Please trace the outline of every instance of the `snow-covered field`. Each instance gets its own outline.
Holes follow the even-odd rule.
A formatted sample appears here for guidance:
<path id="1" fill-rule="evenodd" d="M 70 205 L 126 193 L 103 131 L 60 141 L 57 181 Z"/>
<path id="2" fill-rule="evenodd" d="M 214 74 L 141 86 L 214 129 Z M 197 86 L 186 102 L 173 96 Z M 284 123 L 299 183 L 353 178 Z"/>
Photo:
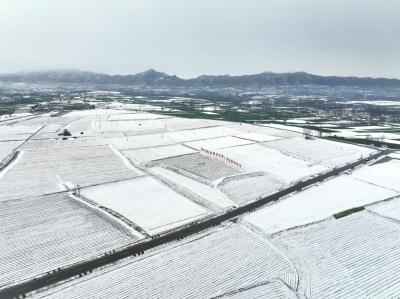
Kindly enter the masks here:
<path id="1" fill-rule="evenodd" d="M 217 298 L 234 299 L 246 299 L 250 298 L 255 299 L 271 298 L 278 299 L 294 299 L 298 298 L 295 293 L 280 280 L 273 280 L 272 282 L 268 282 L 260 285 L 251 286 L 247 288 L 240 289 L 226 294 Z"/>
<path id="2" fill-rule="evenodd" d="M 160 115 L 148 113 L 124 113 L 122 114 L 115 114 L 111 115 L 108 119 L 110 121 L 117 121 L 136 120 L 148 120 L 165 118 L 169 118 L 171 116 Z"/>
<path id="3" fill-rule="evenodd" d="M 19 200 L 0 202 L 0 234 L 1 238 L 0 247 L 0 288 L 13 284 L 80 261 L 102 255 L 106 252 L 131 243 L 138 240 L 122 227 L 103 214 L 88 208 L 64 193 Z"/>
<path id="4" fill-rule="evenodd" d="M 252 145 L 247 145 L 229 148 L 219 149 L 218 152 L 239 162 L 242 166 L 243 171 L 264 171 L 272 175 L 278 179 L 287 183 L 292 183 L 306 177 L 325 171 L 327 168 L 321 165 L 313 165 L 308 162 L 288 156 L 275 149 L 271 149 L 259 144 L 250 144 Z"/>
<path id="5" fill-rule="evenodd" d="M 249 132 L 250 133 L 245 133 L 239 134 L 234 137 L 236 137 L 248 140 L 259 142 L 263 142 L 277 140 L 281 138 L 279 137 L 273 136 L 259 133 Z"/>
<path id="6" fill-rule="evenodd" d="M 307 140 L 301 137 L 296 138 L 291 138 L 268 142 L 264 145 L 268 147 L 276 149 L 283 153 L 295 158 L 301 159 L 316 164 L 320 164 L 329 167 L 333 167 L 346 164 L 367 156 L 375 152 L 375 151 L 365 147 L 319 139 L 313 140 Z"/>
<path id="7" fill-rule="evenodd" d="M 48 113 L 35 115 L 0 124 L 0 159 L 4 158 L 17 146 L 21 145 L 17 158 L 0 172 L 0 287 L 93 257 L 129 244 L 189 225 L 276 192 L 298 181 L 369 155 L 371 149 L 325 140 L 306 140 L 302 137 L 303 129 L 297 132 L 264 126 L 225 122 L 216 120 L 182 118 L 129 110 L 155 108 L 151 106 L 114 102 L 108 106 L 115 108 L 71 112 L 52 116 Z M 360 168 L 282 199 L 245 216 L 196 234 L 102 268 L 80 278 L 75 278 L 37 293 L 35 297 L 74 298 L 122 297 L 137 298 L 257 298 L 331 297 L 395 295 L 397 260 L 398 221 L 400 217 L 399 199 L 389 199 L 400 196 L 400 161 L 386 158 L 378 163 Z M 364 205 L 367 210 L 338 220 L 331 218 L 333 214 Z M 223 160 L 200 153 L 201 148 L 218 152 L 230 160 Z M 390 282 L 386 294 L 378 282 L 380 278 Z M 58 134 L 67 128 L 73 135 L 64 139 Z M 76 196 L 66 194 L 68 189 L 76 191 Z M 377 253 L 382 242 L 382 260 Z M 296 292 L 300 278 L 300 290 Z"/>
<path id="8" fill-rule="evenodd" d="M 0 164 L 1 166 L 1 162 L 12 153 L 14 149 L 21 145 L 23 141 L 3 141 L 1 142 L 0 143 Z"/>
<path id="9" fill-rule="evenodd" d="M 37 294 L 33 297 L 40 298 L 169 298 L 210 298 L 248 287 L 278 279 L 282 279 L 289 287 L 295 289 L 297 285 L 297 273 L 289 261 L 272 247 L 268 242 L 250 231 L 237 225 L 230 226 L 204 233 L 155 251 L 147 253 L 141 258 L 134 258 L 115 264 L 107 269 L 96 271 L 91 275 L 78 280 L 73 280 L 67 283 Z"/>
<path id="10" fill-rule="evenodd" d="M 400 193 L 388 189 L 357 180 L 349 176 L 342 176 L 327 181 L 318 186 L 313 187 L 306 190 L 283 199 L 276 203 L 268 206 L 244 218 L 254 226 L 261 228 L 265 232 L 269 234 L 295 227 L 323 220 L 337 213 L 356 207 L 362 206 L 393 197 Z"/>
<path id="11" fill-rule="evenodd" d="M 374 164 L 374 165 L 364 167 L 354 172 L 353 176 L 359 180 L 367 182 L 400 192 L 400 160 L 394 159 L 386 162 Z"/>
<path id="12" fill-rule="evenodd" d="M 197 151 L 183 145 L 177 144 L 178 145 L 163 146 L 147 148 L 140 149 L 136 149 L 124 150 L 123 153 L 125 155 L 129 158 L 134 160 L 138 163 L 143 163 L 155 160 L 158 160 L 166 158 L 171 157 L 196 153 Z"/>
<path id="13" fill-rule="evenodd" d="M 182 195 L 169 188 L 164 184 L 151 177 L 146 176 L 128 180 L 86 188 L 81 190 L 81 194 L 86 198 L 118 213 L 142 228 L 151 235 L 156 235 L 161 233 L 195 221 L 205 217 L 211 214 L 211 212 L 186 198 Z"/>
<path id="14" fill-rule="evenodd" d="M 399 271 L 400 265 L 400 228 L 399 224 L 365 212 L 359 212 L 337 220 L 330 220 L 310 226 L 283 233 L 274 237 L 273 242 L 286 253 L 300 271 L 299 294 L 303 294 L 304 298 L 398 298 L 400 293 L 399 289 L 400 281 Z"/>
<path id="15" fill-rule="evenodd" d="M 149 170 L 152 174 L 161 178 L 164 180 L 168 181 L 169 184 L 174 185 L 184 192 L 188 192 L 192 194 L 206 206 L 212 205 L 211 208 L 218 207 L 218 210 L 232 207 L 237 206 L 236 203 L 231 200 L 223 193 L 216 188 L 202 183 L 195 180 L 182 175 L 170 170 L 160 167 L 154 167 Z"/>
<path id="16" fill-rule="evenodd" d="M 225 137 L 224 137 L 209 139 L 202 140 L 184 143 L 188 146 L 197 150 L 201 150 L 201 148 L 205 149 L 212 150 L 230 147 L 239 146 L 247 144 L 252 144 L 253 142 L 252 141 L 234 137 L 229 136 Z"/>
<path id="17" fill-rule="evenodd" d="M 138 170 L 136 171 L 126 165 L 124 161 L 114 153 L 112 149 L 107 146 L 97 146 L 95 147 L 83 147 L 52 149 L 47 149 L 32 151 L 26 151 L 20 161 L 7 172 L 0 180 L 0 201 L 7 200 L 13 198 L 20 198 L 50 193 L 65 190 L 65 185 L 71 186 L 76 185 L 85 186 L 136 177 L 142 173 Z"/>
<path id="18" fill-rule="evenodd" d="M 386 217 L 400 221 L 400 197 L 397 197 L 397 198 L 372 205 L 367 207 L 368 210 L 378 214 L 384 217 Z"/>
<path id="19" fill-rule="evenodd" d="M 221 191 L 228 195 L 228 197 L 238 204 L 241 205 L 255 200 L 260 197 L 264 197 L 271 194 L 276 192 L 283 187 L 283 183 L 277 180 L 273 177 L 265 174 L 259 174 L 251 174 L 235 176 L 230 178 L 225 179 L 217 186 Z"/>
<path id="20" fill-rule="evenodd" d="M 194 154 L 186 155 L 164 159 L 160 160 L 155 163 L 158 165 L 162 165 L 171 166 L 207 180 L 212 181 L 225 177 L 240 174 L 240 171 L 219 160 L 213 159 L 209 157 L 196 153 Z"/>

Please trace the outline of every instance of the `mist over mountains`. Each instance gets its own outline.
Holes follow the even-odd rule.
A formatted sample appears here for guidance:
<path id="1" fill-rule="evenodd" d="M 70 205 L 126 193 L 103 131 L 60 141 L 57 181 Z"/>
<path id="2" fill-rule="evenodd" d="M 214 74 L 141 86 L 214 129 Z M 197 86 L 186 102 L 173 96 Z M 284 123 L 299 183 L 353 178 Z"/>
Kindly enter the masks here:
<path id="1" fill-rule="evenodd" d="M 308 85 L 328 86 L 332 87 L 337 86 L 383 87 L 400 87 L 400 80 L 396 79 L 361 77 L 323 76 L 315 75 L 304 72 L 284 73 L 263 72 L 258 74 L 250 75 L 233 76 L 229 75 L 202 75 L 196 78 L 188 79 L 184 79 L 151 69 L 144 72 L 132 75 L 111 75 L 100 73 L 81 71 L 54 71 L 32 72 L 24 72 L 8 74 L 0 74 L 0 81 L 12 83 L 17 83 L 19 82 L 41 84 L 55 83 L 76 84 L 96 84 L 103 85 L 113 84 L 124 85 L 141 88 L 194 88 L 198 89 L 217 88 L 225 88 L 248 89 L 256 90 L 276 86 L 285 86 Z"/>

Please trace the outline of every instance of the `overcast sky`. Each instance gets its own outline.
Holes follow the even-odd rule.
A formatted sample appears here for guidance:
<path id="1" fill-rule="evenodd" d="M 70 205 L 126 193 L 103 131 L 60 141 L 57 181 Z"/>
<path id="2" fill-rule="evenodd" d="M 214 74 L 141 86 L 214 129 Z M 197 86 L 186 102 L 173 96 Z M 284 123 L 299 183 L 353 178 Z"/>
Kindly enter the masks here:
<path id="1" fill-rule="evenodd" d="M 202 74 L 248 74 L 269 71 L 281 72 L 304 71 L 319 74 L 395 77 L 400 79 L 400 0 L 0 0 L 0 72 L 7 72 L 66 68 L 118 74 L 136 73 L 151 68 L 188 78 Z"/>

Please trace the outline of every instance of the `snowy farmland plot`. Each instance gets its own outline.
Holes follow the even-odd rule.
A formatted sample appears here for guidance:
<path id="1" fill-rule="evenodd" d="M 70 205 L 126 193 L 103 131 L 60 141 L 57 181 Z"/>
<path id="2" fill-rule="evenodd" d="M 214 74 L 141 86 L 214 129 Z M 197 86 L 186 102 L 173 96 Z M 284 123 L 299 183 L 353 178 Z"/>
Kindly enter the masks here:
<path id="1" fill-rule="evenodd" d="M 390 189 L 400 192 L 400 160 L 396 159 L 392 159 L 392 160 L 385 162 L 373 164 L 374 165 L 364 167 L 354 172 L 353 176 L 359 180 L 374 184 Z"/>
<path id="2" fill-rule="evenodd" d="M 283 183 L 279 181 L 273 177 L 269 175 L 261 173 L 254 173 L 252 174 L 248 174 L 235 176 L 227 178 L 218 184 L 218 188 L 228 196 L 233 201 L 240 205 L 256 200 L 260 197 L 264 197 L 276 192 L 283 187 Z"/>
<path id="3" fill-rule="evenodd" d="M 114 211 L 118 213 L 130 221 L 144 229 L 149 235 L 156 235 L 161 233 L 201 219 L 210 215 L 212 212 L 191 201 L 187 198 L 171 189 L 164 184 L 151 177 L 146 176 L 128 180 L 86 188 L 81 190 L 81 194 L 86 198 L 98 204 Z"/>
<path id="4" fill-rule="evenodd" d="M 268 282 L 264 284 L 251 286 L 247 288 L 245 288 L 225 294 L 216 298 L 231 299 L 246 299 L 251 298 L 255 299 L 257 298 L 261 299 L 263 298 L 286 299 L 294 299 L 298 298 L 293 290 L 292 290 L 280 280 L 273 280 L 272 282 Z"/>
<path id="5" fill-rule="evenodd" d="M 180 244 L 174 244 L 146 255 L 142 259 L 134 258 L 114 265 L 106 269 L 95 272 L 91 275 L 78 280 L 71 281 L 42 293 L 38 293 L 33 297 L 40 298 L 97 298 L 101 297 L 106 298 L 210 298 L 223 295 L 230 292 L 238 292 L 247 287 L 281 278 L 288 288 L 296 289 L 298 277 L 296 271 L 290 262 L 265 240 L 248 230 L 237 225 L 233 225 L 191 237 Z"/>
<path id="6" fill-rule="evenodd" d="M 399 221 L 400 221 L 400 197 L 397 197 L 397 198 L 368 206 L 367 208 L 368 210 L 385 217 Z"/>
<path id="7" fill-rule="evenodd" d="M 238 169 L 231 167 L 226 163 L 197 153 L 191 154 L 159 160 L 155 162 L 155 165 L 162 165 L 171 166 L 175 168 L 183 170 L 189 173 L 210 181 L 229 176 L 240 174 L 240 172 Z"/>
<path id="8" fill-rule="evenodd" d="M 273 141 L 265 143 L 265 146 L 276 149 L 283 153 L 292 157 L 310 162 L 310 163 L 319 164 L 332 168 L 337 166 L 341 166 L 347 163 L 356 161 L 362 157 L 365 157 L 375 152 L 374 150 L 364 147 L 343 143 L 326 140 L 317 139 L 315 140 L 307 140 L 302 137 L 295 138 L 291 138 Z"/>
<path id="9" fill-rule="evenodd" d="M 237 206 L 236 203 L 231 200 L 223 193 L 214 186 L 207 185 L 196 180 L 187 177 L 170 170 L 164 168 L 158 167 L 154 167 L 149 170 L 151 174 L 158 177 L 172 185 L 178 188 L 183 193 L 189 193 L 188 197 L 194 196 L 202 205 L 210 208 L 215 211 L 219 211 L 222 209 L 232 208 Z"/>
<path id="10" fill-rule="evenodd" d="M 183 145 L 177 144 L 178 145 L 163 146 L 147 148 L 140 149 L 136 149 L 124 150 L 123 154 L 129 158 L 132 159 L 138 163 L 144 163 L 149 162 L 154 160 L 158 160 L 170 157 L 185 155 L 190 154 L 198 152 L 197 151 Z"/>
<path id="11" fill-rule="evenodd" d="M 221 149 L 217 151 L 239 162 L 242 166 L 243 171 L 249 172 L 256 171 L 264 171 L 273 176 L 278 180 L 288 183 L 292 183 L 306 177 L 326 171 L 327 167 L 320 165 L 315 165 L 305 161 L 284 154 L 277 150 L 268 148 L 258 144 L 247 145 Z"/>
<path id="12" fill-rule="evenodd" d="M 197 150 L 201 150 L 201 148 L 212 150 L 223 148 L 238 146 L 248 144 L 252 144 L 253 142 L 252 141 L 234 137 L 228 136 L 224 137 L 209 139 L 202 140 L 189 142 L 185 143 L 185 145 L 191 148 L 193 148 Z"/>
<path id="13" fill-rule="evenodd" d="M 286 253 L 300 271 L 299 294 L 303 294 L 307 298 L 398 298 L 400 281 L 398 274 L 400 266 L 400 227 L 398 223 L 376 216 L 364 211 L 336 220 L 330 220 L 306 227 L 285 232 L 274 237 L 273 242 Z"/>
<path id="14" fill-rule="evenodd" d="M 357 180 L 349 176 L 345 176 L 332 179 L 321 184 L 281 200 L 275 204 L 266 207 L 246 217 L 247 221 L 269 234 L 319 221 L 332 216 L 334 214 L 358 207 L 387 199 L 398 195 L 398 192 Z"/>
<path id="15" fill-rule="evenodd" d="M 65 185 L 70 186 L 77 185 L 84 186 L 131 178 L 140 175 L 142 172 L 134 170 L 126 165 L 124 161 L 107 146 L 100 146 L 96 147 L 84 147 L 53 149 L 47 149 L 32 151 L 25 151 L 19 162 L 0 178 L 0 201 L 15 198 L 20 198 L 50 193 L 65 190 Z M 11 189 L 13 192 L 6 192 Z"/>
<path id="16" fill-rule="evenodd" d="M 11 154 L 12 154 L 13 150 L 19 146 L 24 142 L 22 141 L 0 141 L 0 165 L 3 160 Z"/>
<path id="17" fill-rule="evenodd" d="M 148 113 L 125 113 L 121 114 L 117 114 L 109 115 L 111 116 L 107 119 L 110 121 L 120 121 L 139 120 L 149 120 L 167 118 L 171 118 L 170 116 L 160 115 Z"/>
<path id="18" fill-rule="evenodd" d="M 64 193 L 47 196 L 43 196 L 20 200 L 5 201 L 0 203 L 0 233 L 1 237 L 0 248 L 0 289 L 16 283 L 74 263 L 101 255 L 105 252 L 121 247 L 138 240 L 121 226 L 114 222 L 105 215 L 88 208 L 83 204 L 70 197 Z"/>

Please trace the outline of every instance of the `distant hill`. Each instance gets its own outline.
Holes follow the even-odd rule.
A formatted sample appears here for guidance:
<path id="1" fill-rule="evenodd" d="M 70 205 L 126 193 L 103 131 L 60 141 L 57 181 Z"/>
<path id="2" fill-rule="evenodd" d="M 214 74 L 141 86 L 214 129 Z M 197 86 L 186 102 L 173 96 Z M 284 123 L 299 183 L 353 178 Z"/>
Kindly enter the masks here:
<path id="1" fill-rule="evenodd" d="M 133 87 L 156 88 L 194 88 L 198 89 L 215 88 L 260 89 L 276 86 L 307 85 L 334 86 L 388 87 L 400 87 L 400 80 L 396 79 L 376 78 L 370 78 L 327 76 L 312 75 L 304 72 L 286 73 L 282 73 L 264 72 L 259 74 L 238 76 L 222 75 L 204 75 L 191 79 L 184 79 L 151 69 L 144 72 L 132 75 L 111 75 L 98 73 L 79 71 L 59 71 L 29 72 L 6 74 L 0 74 L 0 81 L 7 82 L 44 83 L 87 84 L 115 84 L 128 85 Z"/>

